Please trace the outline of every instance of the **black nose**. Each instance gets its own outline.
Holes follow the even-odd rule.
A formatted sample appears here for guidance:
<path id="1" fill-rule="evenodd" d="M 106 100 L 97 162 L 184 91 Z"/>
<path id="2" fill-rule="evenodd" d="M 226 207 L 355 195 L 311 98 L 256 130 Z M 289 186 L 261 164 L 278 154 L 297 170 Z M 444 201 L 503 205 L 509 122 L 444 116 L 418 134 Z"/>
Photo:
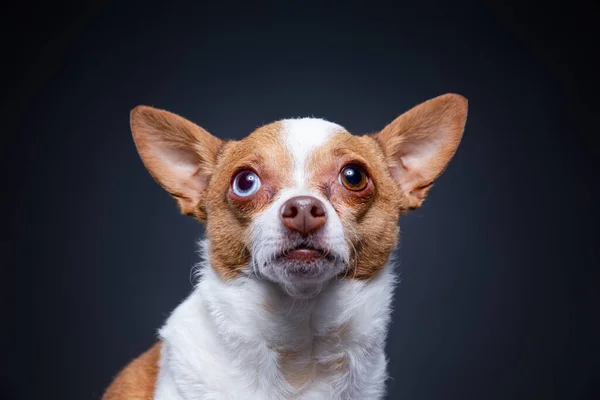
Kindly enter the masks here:
<path id="1" fill-rule="evenodd" d="M 312 233 L 321 228 L 326 223 L 326 211 L 323 203 L 319 200 L 311 196 L 296 196 L 286 201 L 281 208 L 281 219 L 284 225 L 289 229 L 304 235 Z"/>

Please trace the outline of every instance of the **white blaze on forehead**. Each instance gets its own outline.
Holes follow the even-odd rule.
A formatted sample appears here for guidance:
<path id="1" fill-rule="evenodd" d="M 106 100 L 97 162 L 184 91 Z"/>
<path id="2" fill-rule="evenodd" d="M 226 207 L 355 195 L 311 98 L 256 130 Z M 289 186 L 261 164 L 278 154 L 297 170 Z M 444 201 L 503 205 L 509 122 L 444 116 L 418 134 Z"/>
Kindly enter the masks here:
<path id="1" fill-rule="evenodd" d="M 314 150 L 327 142 L 330 138 L 339 133 L 345 132 L 345 129 L 339 125 L 322 119 L 312 118 L 303 118 L 299 119 L 288 119 L 280 121 L 283 127 L 283 134 L 285 142 L 294 160 L 293 172 L 293 176 L 296 186 L 300 188 L 305 186 L 306 164 L 310 155 Z"/>

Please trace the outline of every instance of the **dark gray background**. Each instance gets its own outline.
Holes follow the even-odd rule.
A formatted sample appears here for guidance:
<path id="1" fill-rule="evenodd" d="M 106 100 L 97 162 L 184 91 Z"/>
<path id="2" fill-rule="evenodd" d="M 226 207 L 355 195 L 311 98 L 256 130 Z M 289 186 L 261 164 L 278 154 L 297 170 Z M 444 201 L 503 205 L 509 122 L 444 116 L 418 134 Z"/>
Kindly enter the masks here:
<path id="1" fill-rule="evenodd" d="M 391 399 L 599 399 L 598 260 L 594 187 L 597 183 L 598 136 L 595 19 L 591 3 L 573 2 L 566 4 L 410 2 L 393 6 L 365 2 L 342 6 L 303 3 L 301 7 L 220 2 L 209 5 L 162 2 L 82 2 L 4 6 L 1 23 L 4 60 L 2 108 L 3 232 L 3 313 L 1 379 L 3 399 L 97 399 L 119 369 L 154 342 L 156 329 L 191 289 L 190 270 L 197 258 L 195 242 L 202 234 L 202 225 L 179 215 L 174 202 L 148 175 L 137 155 L 128 127 L 129 110 L 140 103 L 176 111 L 223 138 L 241 138 L 261 124 L 285 117 L 320 116 L 342 124 L 354 133 L 374 132 L 413 105 L 448 91 L 465 95 L 471 102 L 464 140 L 445 174 L 440 178 L 423 207 L 401 220 L 401 283 L 398 287 L 388 345 Z"/>

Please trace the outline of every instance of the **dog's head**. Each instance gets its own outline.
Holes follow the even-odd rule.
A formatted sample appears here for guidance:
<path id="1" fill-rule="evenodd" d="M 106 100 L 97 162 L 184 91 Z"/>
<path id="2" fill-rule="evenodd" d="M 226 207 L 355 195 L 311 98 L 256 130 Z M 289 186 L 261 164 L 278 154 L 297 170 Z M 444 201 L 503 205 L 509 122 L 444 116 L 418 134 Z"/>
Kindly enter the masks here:
<path id="1" fill-rule="evenodd" d="M 302 295 L 336 277 L 366 279 L 373 276 L 385 265 L 398 241 L 398 218 L 403 212 L 420 206 L 435 179 L 440 175 L 455 152 L 462 136 L 467 114 L 467 101 L 459 95 L 447 94 L 422 103 L 397 118 L 378 133 L 359 136 L 352 135 L 339 125 L 319 119 L 288 119 L 262 126 L 240 141 L 226 141 L 219 139 L 193 123 L 175 114 L 145 106 L 136 107 L 131 114 L 131 129 L 141 158 L 152 175 L 177 201 L 182 212 L 206 222 L 210 265 L 225 279 L 248 275 L 275 282 L 294 295 Z"/>

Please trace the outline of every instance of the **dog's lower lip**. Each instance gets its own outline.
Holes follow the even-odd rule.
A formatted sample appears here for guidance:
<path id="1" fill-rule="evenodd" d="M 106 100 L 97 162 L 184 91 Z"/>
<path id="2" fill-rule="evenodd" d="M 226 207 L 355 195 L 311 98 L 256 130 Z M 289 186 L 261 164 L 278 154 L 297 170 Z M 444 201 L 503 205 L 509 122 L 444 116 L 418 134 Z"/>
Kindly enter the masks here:
<path id="1" fill-rule="evenodd" d="M 307 262 L 314 261 L 323 257 L 325 255 L 321 251 L 309 248 L 297 248 L 287 254 L 286 257 L 287 259 L 296 261 Z"/>

